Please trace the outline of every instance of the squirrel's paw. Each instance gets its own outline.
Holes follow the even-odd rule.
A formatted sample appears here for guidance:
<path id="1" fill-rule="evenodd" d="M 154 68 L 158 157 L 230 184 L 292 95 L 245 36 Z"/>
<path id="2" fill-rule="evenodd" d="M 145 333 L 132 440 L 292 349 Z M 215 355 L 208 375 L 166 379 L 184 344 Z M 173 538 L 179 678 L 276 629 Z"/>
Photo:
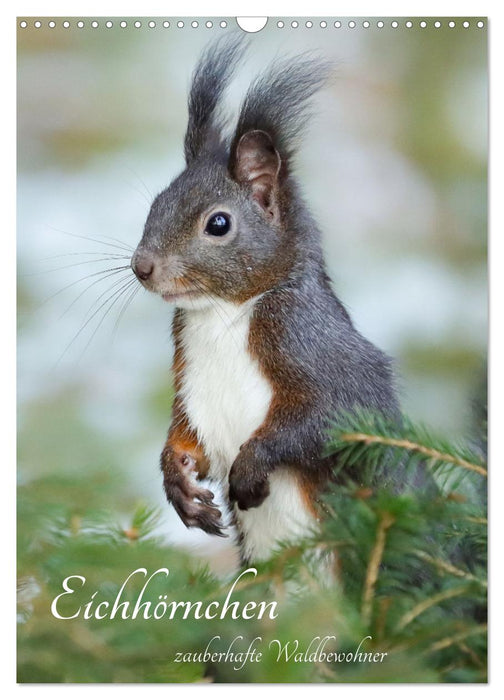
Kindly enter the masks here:
<path id="1" fill-rule="evenodd" d="M 189 478 L 185 477 L 174 482 L 165 480 L 164 486 L 167 499 L 171 502 L 182 521 L 188 527 L 198 527 L 209 534 L 228 537 L 223 531 L 222 514 L 213 501 L 215 495 L 209 490 L 195 485 Z"/>
<path id="2" fill-rule="evenodd" d="M 256 464 L 251 460 L 250 456 L 246 455 L 246 451 L 241 451 L 231 469 L 229 477 L 229 498 L 231 503 L 236 502 L 237 506 L 242 510 L 246 510 L 260 506 L 269 494 L 269 490 L 268 475 Z"/>

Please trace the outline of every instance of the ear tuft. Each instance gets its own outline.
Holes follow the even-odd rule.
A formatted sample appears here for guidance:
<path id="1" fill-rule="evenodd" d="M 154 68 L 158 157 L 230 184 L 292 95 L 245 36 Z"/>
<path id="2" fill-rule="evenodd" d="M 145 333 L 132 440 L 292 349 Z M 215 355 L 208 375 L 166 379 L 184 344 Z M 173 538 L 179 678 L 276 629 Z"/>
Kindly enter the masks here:
<path id="1" fill-rule="evenodd" d="M 188 103 L 189 119 L 184 144 L 185 157 L 187 165 L 203 154 L 218 151 L 223 144 L 222 129 L 222 122 L 219 116 L 219 108 L 223 95 L 242 56 L 247 44 L 247 37 L 236 34 L 230 37 L 226 36 L 208 46 L 201 56 L 193 74 Z"/>
<path id="2" fill-rule="evenodd" d="M 276 218 L 278 213 L 277 208 L 277 194 L 278 178 L 281 166 L 281 159 L 270 136 L 263 130 L 253 130 L 244 134 L 240 139 L 236 147 L 232 171 L 232 175 L 238 183 L 250 185 L 253 199 L 257 201 L 269 217 Z"/>

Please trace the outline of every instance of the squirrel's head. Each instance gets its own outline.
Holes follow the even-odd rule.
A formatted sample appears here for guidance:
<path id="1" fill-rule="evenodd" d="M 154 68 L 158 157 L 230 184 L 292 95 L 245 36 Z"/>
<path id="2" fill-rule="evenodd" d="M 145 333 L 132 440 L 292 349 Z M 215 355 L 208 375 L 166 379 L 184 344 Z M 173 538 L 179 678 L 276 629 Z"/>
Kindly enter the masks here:
<path id="1" fill-rule="evenodd" d="M 235 302 L 241 302 L 265 292 L 287 277 L 294 261 L 295 242 L 289 238 L 288 215 L 292 203 L 289 168 L 293 150 L 293 141 L 306 115 L 306 101 L 320 86 L 327 76 L 328 65 L 310 59 L 280 62 L 252 84 L 242 105 L 236 130 L 230 143 L 223 136 L 216 112 L 242 47 L 242 40 L 224 44 L 218 43 L 204 53 L 194 73 L 189 100 L 189 121 L 185 139 L 186 168 L 154 201 L 147 219 L 142 239 L 132 259 L 132 269 L 146 288 L 183 307 L 202 308 L 217 298 Z"/>

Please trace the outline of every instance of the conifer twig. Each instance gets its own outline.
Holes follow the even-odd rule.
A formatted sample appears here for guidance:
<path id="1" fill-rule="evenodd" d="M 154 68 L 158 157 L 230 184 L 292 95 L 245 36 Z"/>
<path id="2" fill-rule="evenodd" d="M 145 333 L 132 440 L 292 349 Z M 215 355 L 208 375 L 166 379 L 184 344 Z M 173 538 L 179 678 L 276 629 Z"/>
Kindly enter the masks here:
<path id="1" fill-rule="evenodd" d="M 402 616 L 396 627 L 397 632 L 402 630 L 416 618 L 431 607 L 445 600 L 464 594 L 468 589 L 468 585 L 464 585 L 444 591 L 430 597 L 430 598 L 423 600 Z"/>
<path id="2" fill-rule="evenodd" d="M 482 580 L 470 573 L 465 571 L 442 559 L 434 557 L 420 550 L 415 550 L 414 554 L 423 560 L 436 566 L 447 573 L 468 580 L 476 582 L 485 588 L 487 588 L 487 581 Z"/>
<path id="3" fill-rule="evenodd" d="M 342 433 L 338 438 L 344 442 L 361 442 L 367 445 L 375 443 L 381 444 L 392 447 L 398 447 L 421 453 L 433 459 L 454 464 L 469 470 L 474 471 L 486 477 L 488 471 L 480 465 L 469 462 L 461 458 L 451 454 L 439 451 L 434 448 L 430 448 L 415 442 L 408 440 L 357 432 L 355 433 Z"/>
<path id="4" fill-rule="evenodd" d="M 372 608 L 372 601 L 379 570 L 383 555 L 386 539 L 386 531 L 394 522 L 393 516 L 386 512 L 381 515 L 377 530 L 375 544 L 371 553 L 367 569 L 362 602 L 362 608 L 361 612 L 363 620 L 367 625 L 370 621 Z"/>
<path id="5" fill-rule="evenodd" d="M 463 642 L 459 642 L 458 647 L 462 651 L 470 656 L 472 661 L 479 667 L 484 669 L 485 665 L 475 652 Z"/>
<path id="6" fill-rule="evenodd" d="M 428 653 L 435 652 L 457 643 L 470 636 L 477 634 L 484 634 L 487 630 L 487 624 L 485 623 L 464 630 L 450 637 L 446 637 L 432 644 L 427 651 Z"/>

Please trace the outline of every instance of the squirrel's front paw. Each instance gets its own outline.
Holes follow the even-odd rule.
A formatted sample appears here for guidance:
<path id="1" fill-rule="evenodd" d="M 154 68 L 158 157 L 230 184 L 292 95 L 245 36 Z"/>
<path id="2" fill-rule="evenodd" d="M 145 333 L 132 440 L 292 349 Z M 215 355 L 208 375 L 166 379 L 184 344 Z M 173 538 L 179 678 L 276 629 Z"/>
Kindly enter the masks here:
<path id="1" fill-rule="evenodd" d="M 238 507 L 243 510 L 260 506 L 269 494 L 269 489 L 268 476 L 264 469 L 245 448 L 240 453 L 236 459 L 231 469 L 229 477 L 229 498 L 232 503 L 236 502 Z"/>
<path id="2" fill-rule="evenodd" d="M 196 485 L 187 474 L 179 472 L 176 477 L 165 477 L 164 487 L 167 498 L 172 504 L 186 527 L 197 527 L 210 534 L 226 537 L 227 536 L 223 531 L 222 514 L 213 501 L 214 495 L 211 491 Z M 183 467 L 192 466 L 185 461 L 186 454 L 179 459 Z"/>

